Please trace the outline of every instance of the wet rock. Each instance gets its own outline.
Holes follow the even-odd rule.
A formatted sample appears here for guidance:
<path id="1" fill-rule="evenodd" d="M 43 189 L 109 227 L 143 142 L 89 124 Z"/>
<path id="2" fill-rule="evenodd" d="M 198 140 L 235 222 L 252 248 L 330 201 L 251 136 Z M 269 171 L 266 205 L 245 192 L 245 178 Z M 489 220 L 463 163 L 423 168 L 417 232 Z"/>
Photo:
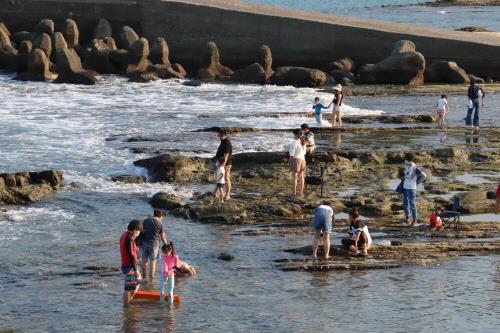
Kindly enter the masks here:
<path id="1" fill-rule="evenodd" d="M 50 59 L 52 51 L 52 43 L 51 38 L 48 34 L 44 33 L 42 33 L 34 40 L 33 45 L 34 48 L 43 50 L 47 57 L 48 58 Z"/>
<path id="2" fill-rule="evenodd" d="M 454 29 L 454 30 L 458 31 L 475 32 L 492 32 L 492 31 L 487 29 L 483 27 L 473 26 L 467 26 L 469 27 L 465 27 Z"/>
<path id="3" fill-rule="evenodd" d="M 244 204 L 238 203 L 234 201 L 230 201 L 223 204 L 217 203 L 213 203 L 209 200 L 205 200 L 203 201 L 199 201 L 194 204 L 190 205 L 190 212 L 192 216 L 196 219 L 200 221 L 209 222 L 215 222 L 219 223 L 240 221 L 248 216 Z"/>
<path id="4" fill-rule="evenodd" d="M 188 76 L 187 75 L 187 71 L 184 68 L 183 66 L 178 63 L 174 63 L 172 66 L 173 69 L 178 73 L 184 77 Z"/>
<path id="5" fill-rule="evenodd" d="M 158 192 L 151 198 L 150 203 L 153 207 L 157 208 L 161 208 L 169 210 L 171 210 L 184 207 L 186 204 L 185 200 L 175 195 L 166 193 L 164 192 Z"/>
<path id="6" fill-rule="evenodd" d="M 71 83 L 78 84 L 91 85 L 95 84 L 99 81 L 97 73 L 87 70 L 83 69 L 80 58 L 74 49 L 63 48 L 63 49 L 58 50 L 56 58 L 58 71 L 59 73 L 58 78 L 54 81 L 57 83 Z"/>
<path id="7" fill-rule="evenodd" d="M 20 31 L 11 35 L 11 40 L 17 43 L 21 42 L 22 41 L 31 41 L 32 39 L 32 35 L 30 32 L 26 31 Z"/>
<path id="8" fill-rule="evenodd" d="M 77 189 L 84 189 L 88 187 L 87 184 L 86 184 L 82 182 L 72 182 L 68 185 L 72 188 Z"/>
<path id="9" fill-rule="evenodd" d="M 231 78 L 232 81 L 243 83 L 252 84 L 265 84 L 267 80 L 266 72 L 262 66 L 258 63 L 254 63 L 244 68 L 236 71 Z"/>
<path id="10" fill-rule="evenodd" d="M 21 204 L 39 201 L 42 197 L 59 189 L 60 188 L 63 176 L 61 172 L 56 170 L 46 170 L 48 171 L 36 172 L 25 172 L 6 174 L 0 174 L 0 185 L 3 184 L 0 188 L 0 202 L 7 204 Z"/>
<path id="11" fill-rule="evenodd" d="M 270 78 L 270 83 L 281 86 L 289 86 L 287 85 L 298 87 L 316 87 L 323 86 L 326 81 L 326 73 L 320 70 L 301 67 L 279 67 Z"/>
<path id="12" fill-rule="evenodd" d="M 468 192 L 459 194 L 461 210 L 466 213 L 482 213 L 487 210 L 487 207 L 491 204 L 487 200 L 487 191 L 470 191 Z"/>
<path id="13" fill-rule="evenodd" d="M 49 68 L 50 64 L 49 60 L 44 52 L 40 49 L 34 49 L 28 56 L 27 71 L 19 74 L 14 78 L 15 80 L 28 81 L 49 81 L 54 79 L 58 76 L 55 74 L 50 72 Z"/>
<path id="14" fill-rule="evenodd" d="M 86 58 L 86 67 L 91 68 L 102 74 L 118 74 L 120 67 L 116 65 L 111 61 L 110 56 L 111 51 L 114 51 L 103 40 L 97 39 L 93 39 L 90 45 L 90 52 Z"/>
<path id="15" fill-rule="evenodd" d="M 139 36 L 138 35 L 131 27 L 127 26 L 123 26 L 121 29 L 120 33 L 120 37 L 118 41 L 118 46 L 123 49 L 128 50 L 133 44 L 139 40 Z"/>
<path id="16" fill-rule="evenodd" d="M 146 38 L 141 38 L 131 44 L 128 52 L 126 58 L 126 67 L 125 72 L 127 75 L 146 72 L 148 68 L 149 44 Z"/>
<path id="17" fill-rule="evenodd" d="M 223 66 L 220 62 L 220 58 L 219 51 L 217 45 L 213 42 L 208 42 L 202 56 L 201 67 L 196 74 L 196 78 L 203 80 L 215 80 L 229 77 L 233 75 L 233 71 L 229 67 Z"/>
<path id="18" fill-rule="evenodd" d="M 141 184 L 146 182 L 146 178 L 142 176 L 130 175 L 120 175 L 116 176 L 113 176 L 111 177 L 112 181 L 116 182 L 120 182 L 130 184 Z"/>
<path id="19" fill-rule="evenodd" d="M 98 22 L 98 23 L 94 29 L 94 38 L 97 39 L 101 39 L 103 40 L 108 37 L 112 37 L 112 29 L 111 25 L 108 20 L 101 18 Z"/>
<path id="20" fill-rule="evenodd" d="M 151 51 L 149 55 L 149 60 L 154 64 L 166 65 L 171 66 L 171 64 L 169 58 L 169 49 L 167 44 L 164 38 L 158 37 L 160 38 L 157 38 L 151 49 Z"/>
<path id="21" fill-rule="evenodd" d="M 162 155 L 137 161 L 134 162 L 134 165 L 147 168 L 150 179 L 154 182 L 186 182 L 203 180 L 207 178 L 207 173 L 209 173 L 208 165 L 208 161 L 205 159 L 180 155 L 168 154 L 164 154 Z"/>
<path id="22" fill-rule="evenodd" d="M 79 45 L 79 30 L 77 25 L 75 21 L 71 19 L 68 19 L 64 21 L 62 32 L 65 39 L 67 43 L 69 48 L 77 48 Z"/>
<path id="23" fill-rule="evenodd" d="M 467 74 L 464 69 L 460 68 L 455 62 L 447 61 L 439 61 L 428 66 L 425 71 L 424 76 L 426 82 L 435 83 L 451 83 L 464 84 L 470 82 L 469 76 Z"/>
<path id="24" fill-rule="evenodd" d="M 34 36 L 37 37 L 42 34 L 46 34 L 50 36 L 54 33 L 54 21 L 49 19 L 44 19 L 37 23 L 37 24 L 34 29 Z"/>
<path id="25" fill-rule="evenodd" d="M 185 73 L 184 75 L 173 68 L 173 66 L 167 65 L 154 65 L 151 69 L 159 78 L 164 79 L 175 78 L 180 79 L 184 79 L 185 77 Z"/>
<path id="26" fill-rule="evenodd" d="M 230 254 L 226 253 L 220 253 L 217 258 L 220 260 L 229 261 L 230 261 L 234 260 L 234 256 Z"/>
<path id="27" fill-rule="evenodd" d="M 390 56 L 378 63 L 365 65 L 361 67 L 359 71 L 360 75 L 359 79 L 361 83 L 374 84 L 399 84 L 422 85 L 424 81 L 425 59 L 423 55 L 416 51 L 414 42 L 403 40 L 396 43 Z"/>
<path id="28" fill-rule="evenodd" d="M 127 74 L 127 76 L 131 82 L 142 83 L 147 83 L 153 81 L 159 80 L 161 78 L 154 72 L 134 72 Z"/>

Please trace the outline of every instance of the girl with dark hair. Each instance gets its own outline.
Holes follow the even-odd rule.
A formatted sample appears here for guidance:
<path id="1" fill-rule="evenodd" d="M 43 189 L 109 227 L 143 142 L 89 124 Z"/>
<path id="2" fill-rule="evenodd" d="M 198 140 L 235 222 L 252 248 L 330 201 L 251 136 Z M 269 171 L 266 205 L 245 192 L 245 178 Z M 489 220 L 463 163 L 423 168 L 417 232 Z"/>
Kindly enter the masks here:
<path id="1" fill-rule="evenodd" d="M 180 266 L 180 262 L 179 257 L 175 254 L 174 247 L 172 242 L 162 245 L 162 251 L 163 255 L 162 260 L 162 267 L 160 273 L 160 282 L 161 300 L 165 299 L 164 298 L 165 290 L 165 283 L 167 287 L 167 291 L 169 295 L 168 299 L 170 304 L 173 304 L 173 293 L 175 281 L 175 269 Z"/>
<path id="2" fill-rule="evenodd" d="M 359 255 L 361 250 L 363 256 L 367 256 L 368 254 L 367 250 L 371 247 L 372 239 L 369 233 L 368 228 L 365 224 L 361 221 L 358 209 L 353 207 L 349 214 L 350 226 L 348 231 L 349 237 L 342 239 L 342 245 L 354 254 Z"/>

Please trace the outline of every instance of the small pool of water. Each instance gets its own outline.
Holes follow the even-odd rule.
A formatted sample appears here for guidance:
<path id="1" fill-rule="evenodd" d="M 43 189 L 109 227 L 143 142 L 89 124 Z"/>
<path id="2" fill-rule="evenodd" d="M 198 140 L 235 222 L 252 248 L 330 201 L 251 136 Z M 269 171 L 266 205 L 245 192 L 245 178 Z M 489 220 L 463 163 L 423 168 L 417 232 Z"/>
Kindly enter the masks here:
<path id="1" fill-rule="evenodd" d="M 437 198 L 441 198 L 445 200 L 451 201 L 455 196 L 461 193 L 463 193 L 463 191 L 450 191 L 449 193 L 445 194 L 430 194 L 425 196 L 428 198 L 432 198 L 430 199 Z"/>
<path id="2" fill-rule="evenodd" d="M 477 185 L 489 183 L 496 183 L 498 182 L 498 178 L 500 178 L 498 173 L 493 173 L 491 174 L 467 174 L 459 175 L 455 177 L 457 180 L 469 185 Z M 497 178 L 497 180 L 489 179 L 490 178 Z M 484 178 L 487 177 L 489 178 Z"/>
<path id="3" fill-rule="evenodd" d="M 500 222 L 500 214 L 488 213 L 484 213 L 486 214 L 478 214 L 463 216 L 463 214 L 460 218 L 460 221 L 463 222 Z"/>
<path id="4" fill-rule="evenodd" d="M 340 212 L 342 213 L 339 213 L 335 214 L 335 219 L 338 220 L 347 220 L 349 219 L 349 215 L 346 213 Z M 369 218 L 361 215 L 358 217 L 362 220 L 366 220 L 365 221 L 369 220 Z"/>

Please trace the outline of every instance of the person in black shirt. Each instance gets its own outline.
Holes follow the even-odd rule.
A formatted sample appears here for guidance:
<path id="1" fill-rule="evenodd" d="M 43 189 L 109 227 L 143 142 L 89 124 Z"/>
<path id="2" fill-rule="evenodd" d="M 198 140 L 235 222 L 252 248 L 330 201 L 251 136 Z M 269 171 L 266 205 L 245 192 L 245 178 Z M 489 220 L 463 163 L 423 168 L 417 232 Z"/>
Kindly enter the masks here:
<path id="1" fill-rule="evenodd" d="M 472 107 L 468 107 L 468 111 L 466 119 L 466 126 L 472 126 L 479 130 L 479 113 L 480 103 L 483 108 L 484 106 L 484 100 L 485 94 L 483 90 L 480 86 L 476 85 L 474 80 L 472 78 L 470 84 L 468 91 L 468 98 L 470 101 Z M 471 120 L 473 112 L 474 112 L 474 116 Z"/>
<path id="2" fill-rule="evenodd" d="M 220 144 L 216 153 L 216 166 L 223 166 L 225 170 L 225 182 L 226 192 L 224 200 L 230 200 L 231 192 L 231 185 L 230 176 L 232 161 L 231 162 L 232 152 L 232 145 L 230 140 L 225 129 L 219 128 L 218 135 L 220 140 Z"/>

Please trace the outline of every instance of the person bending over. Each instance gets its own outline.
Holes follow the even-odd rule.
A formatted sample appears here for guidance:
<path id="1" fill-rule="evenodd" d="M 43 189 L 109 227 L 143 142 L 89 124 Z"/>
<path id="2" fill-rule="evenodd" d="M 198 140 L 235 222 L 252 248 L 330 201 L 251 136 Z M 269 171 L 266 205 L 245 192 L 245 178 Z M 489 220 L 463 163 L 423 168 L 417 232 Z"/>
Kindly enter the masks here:
<path id="1" fill-rule="evenodd" d="M 330 238 L 332 227 L 332 223 L 334 220 L 334 213 L 332 208 L 325 204 L 319 206 L 314 210 L 313 215 L 313 230 L 314 234 L 313 241 L 313 258 L 317 259 L 317 254 L 319 243 L 319 239 L 323 237 L 323 242 L 325 257 L 325 259 L 329 259 L 330 245 Z"/>

